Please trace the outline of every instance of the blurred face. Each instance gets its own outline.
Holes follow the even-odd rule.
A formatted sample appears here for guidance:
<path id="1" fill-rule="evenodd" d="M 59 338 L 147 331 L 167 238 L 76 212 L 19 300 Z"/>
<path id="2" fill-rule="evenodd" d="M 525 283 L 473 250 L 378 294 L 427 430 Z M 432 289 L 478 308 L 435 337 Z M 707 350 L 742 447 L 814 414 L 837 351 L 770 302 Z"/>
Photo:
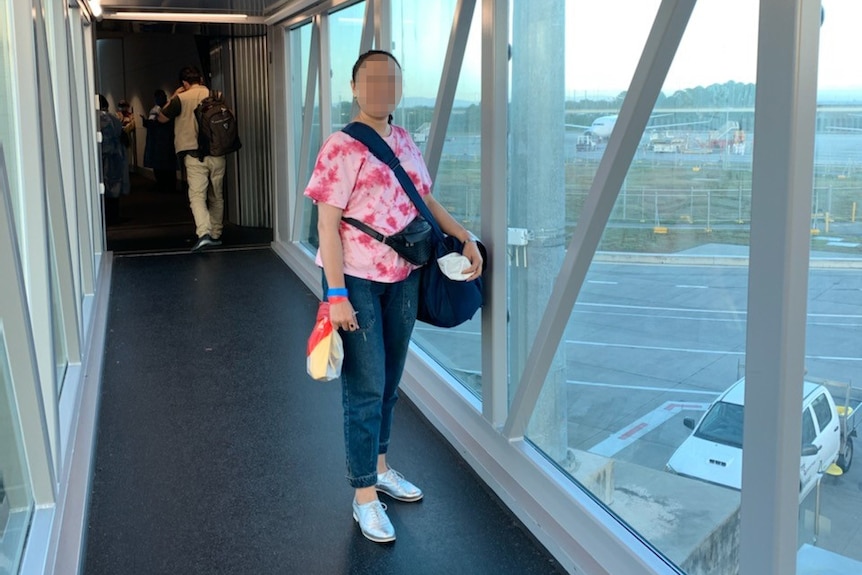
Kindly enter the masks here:
<path id="1" fill-rule="evenodd" d="M 384 55 L 376 55 L 370 57 L 362 63 L 356 74 L 356 79 L 351 85 L 359 107 L 366 115 L 378 119 L 386 119 L 395 109 L 401 98 L 402 92 L 402 78 L 401 71 L 395 62 Z"/>

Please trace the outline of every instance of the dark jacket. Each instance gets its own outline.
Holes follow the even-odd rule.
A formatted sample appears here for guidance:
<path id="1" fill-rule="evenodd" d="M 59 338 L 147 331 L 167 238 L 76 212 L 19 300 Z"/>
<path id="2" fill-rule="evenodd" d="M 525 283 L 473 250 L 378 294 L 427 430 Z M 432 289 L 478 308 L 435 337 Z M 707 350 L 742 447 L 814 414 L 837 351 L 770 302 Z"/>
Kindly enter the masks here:
<path id="1" fill-rule="evenodd" d="M 113 199 L 130 193 L 129 170 L 127 160 L 126 147 L 122 145 L 120 136 L 123 131 L 122 123 L 115 115 L 103 110 L 99 112 L 100 130 L 102 136 L 101 149 L 103 182 L 105 186 L 105 195 Z"/>
<path id="2" fill-rule="evenodd" d="M 167 123 L 160 123 L 157 118 L 160 107 L 156 106 L 151 110 L 147 119 L 143 120 L 143 124 L 146 129 L 146 143 L 145 147 L 143 165 L 154 170 L 177 170 L 177 162 L 174 147 L 174 120 Z"/>

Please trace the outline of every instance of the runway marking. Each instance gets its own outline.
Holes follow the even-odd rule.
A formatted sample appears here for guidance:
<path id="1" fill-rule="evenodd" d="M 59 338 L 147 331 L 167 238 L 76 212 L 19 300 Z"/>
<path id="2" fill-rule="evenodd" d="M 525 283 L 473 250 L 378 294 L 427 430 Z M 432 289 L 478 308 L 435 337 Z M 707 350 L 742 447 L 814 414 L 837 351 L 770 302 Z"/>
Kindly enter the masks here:
<path id="1" fill-rule="evenodd" d="M 608 457 L 612 457 L 620 451 L 630 445 L 635 441 L 684 410 L 706 411 L 711 403 L 697 402 L 668 401 L 626 427 L 616 432 L 606 439 L 589 449 L 591 453 Z"/>
<path id="2" fill-rule="evenodd" d="M 630 309 L 640 310 L 663 311 L 711 314 L 722 314 L 745 315 L 748 313 L 744 310 L 701 310 L 689 308 L 650 306 L 619 304 L 582 302 L 577 302 L 577 306 L 607 308 Z"/>
<path id="3" fill-rule="evenodd" d="M 682 348 L 662 346 L 650 346 L 607 342 L 575 340 L 565 339 L 566 344 L 575 345 L 622 348 L 642 350 L 681 353 L 694 353 L 718 355 L 744 356 L 746 351 L 717 350 Z M 855 362 L 862 362 L 862 357 L 814 355 L 806 355 L 805 358 L 809 360 L 821 360 Z M 448 329 L 444 333 L 476 336 L 480 336 L 482 332 L 476 331 Z M 425 331 L 435 333 L 440 333 L 442 329 L 433 327 L 416 326 L 413 331 Z"/>
<path id="4" fill-rule="evenodd" d="M 744 351 L 713 350 L 669 347 L 661 346 L 648 346 L 629 344 L 623 344 L 604 342 L 591 342 L 580 340 L 566 340 L 567 344 L 591 346 L 610 347 L 618 347 L 632 349 L 637 349 L 655 351 L 668 351 L 673 352 L 696 353 L 726 355 L 745 355 Z"/>
<path id="5" fill-rule="evenodd" d="M 646 422 L 642 422 L 637 425 L 626 431 L 619 436 L 620 439 L 625 440 L 629 439 L 629 438 L 634 436 L 637 432 L 649 426 Z"/>
<path id="6" fill-rule="evenodd" d="M 745 355 L 746 351 L 714 350 L 683 348 L 679 348 L 660 346 L 648 346 L 629 344 L 622 344 L 606 342 L 591 342 L 580 340 L 566 340 L 567 344 L 577 345 L 607 347 L 625 348 L 632 349 L 654 351 L 660 351 L 680 353 L 695 353 L 719 355 Z M 814 355 L 805 355 L 805 359 L 812 360 L 822 360 L 837 361 L 858 362 L 862 361 L 862 357 L 836 356 Z"/>
<path id="7" fill-rule="evenodd" d="M 644 320 L 677 320 L 697 322 L 710 322 L 741 323 L 743 318 L 700 317 L 696 317 L 680 315 L 656 314 L 649 314 L 630 312 L 615 312 L 591 310 L 584 310 L 574 309 L 573 314 L 579 314 L 583 315 L 590 314 L 604 316 L 627 317 L 636 318 Z M 853 324 L 837 324 L 842 326 Z"/>
<path id="8" fill-rule="evenodd" d="M 699 289 L 708 289 L 708 286 L 700 285 L 695 285 L 679 284 L 674 287 L 680 288 Z"/>
<path id="9" fill-rule="evenodd" d="M 676 320 L 696 322 L 708 322 L 741 323 L 743 318 L 699 317 L 681 315 L 659 314 L 649 314 L 634 312 L 614 312 L 598 310 L 584 310 L 575 308 L 572 315 L 578 314 L 583 315 L 591 314 L 604 316 L 627 317 L 643 319 L 664 320 Z M 862 326 L 862 323 L 835 322 L 815 321 L 810 321 L 806 324 L 810 327 L 841 327 L 856 328 Z M 825 314 L 809 314 L 809 317 L 825 316 Z M 693 313 L 707 313 L 693 310 Z M 844 320 L 844 316 L 833 316 L 839 318 Z"/>
<path id="10" fill-rule="evenodd" d="M 586 307 L 611 308 L 637 310 L 663 311 L 693 313 L 698 314 L 716 314 L 747 315 L 747 310 L 743 309 L 735 310 L 713 310 L 672 307 L 650 306 L 622 304 L 615 304 L 577 301 L 576 307 Z M 817 318 L 862 319 L 862 314 L 844 314 L 816 313 L 810 312 L 806 314 L 808 318 Z"/>
<path id="11" fill-rule="evenodd" d="M 619 283 L 620 282 L 612 281 L 593 280 L 589 280 L 586 282 L 592 284 L 613 285 L 618 285 Z"/>
<path id="12" fill-rule="evenodd" d="M 691 394 L 713 396 L 718 396 L 721 392 L 717 392 L 702 390 L 695 390 L 672 388 L 668 388 L 649 386 L 629 385 L 598 382 L 593 382 L 578 380 L 566 380 L 566 383 L 577 385 L 626 389 L 649 391 L 655 391 L 673 393 Z"/>

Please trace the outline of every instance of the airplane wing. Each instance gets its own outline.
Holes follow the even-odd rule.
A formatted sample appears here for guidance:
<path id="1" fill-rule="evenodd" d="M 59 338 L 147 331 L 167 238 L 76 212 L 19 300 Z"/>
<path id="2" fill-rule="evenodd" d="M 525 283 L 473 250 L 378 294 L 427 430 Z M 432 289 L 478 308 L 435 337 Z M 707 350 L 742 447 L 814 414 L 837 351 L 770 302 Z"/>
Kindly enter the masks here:
<path id="1" fill-rule="evenodd" d="M 572 128 L 585 129 L 585 130 L 590 128 L 591 126 L 566 123 L 563 125 L 567 128 Z"/>
<path id="2" fill-rule="evenodd" d="M 645 130 L 663 130 L 669 128 L 685 126 L 707 124 L 705 123 L 710 123 L 710 120 L 701 121 L 678 123 L 655 125 L 650 125 L 646 126 Z"/>

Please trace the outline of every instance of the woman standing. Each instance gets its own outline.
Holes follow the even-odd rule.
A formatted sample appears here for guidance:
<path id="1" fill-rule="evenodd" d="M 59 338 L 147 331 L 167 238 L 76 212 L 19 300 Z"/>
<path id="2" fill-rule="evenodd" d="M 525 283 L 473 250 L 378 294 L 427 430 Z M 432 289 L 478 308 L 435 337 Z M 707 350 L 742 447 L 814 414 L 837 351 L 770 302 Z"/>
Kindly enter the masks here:
<path id="1" fill-rule="evenodd" d="M 342 132 L 333 133 L 323 144 L 305 194 L 318 205 L 319 248 L 316 261 L 323 269 L 323 289 L 330 306 L 331 325 L 342 331 L 344 354 L 341 379 L 348 481 L 355 490 L 352 513 L 365 537 L 376 542 L 394 541 L 395 531 L 378 496 L 378 491 L 400 501 L 418 501 L 424 496 L 421 490 L 386 464 L 393 411 L 417 312 L 419 276 L 414 265 L 401 258 L 393 249 L 343 221 L 342 216 L 355 218 L 387 236 L 402 230 L 419 214 L 390 168 L 373 156 L 366 146 Z M 430 176 L 418 149 L 404 128 L 391 124 L 392 115 L 402 95 L 401 70 L 397 60 L 388 52 L 373 50 L 362 54 L 353 67 L 351 87 L 360 111 L 354 120 L 374 128 L 393 150 L 443 231 L 465 242 L 463 254 L 471 261 L 469 282 L 481 276 L 482 259 L 473 236 L 432 197 Z"/>

